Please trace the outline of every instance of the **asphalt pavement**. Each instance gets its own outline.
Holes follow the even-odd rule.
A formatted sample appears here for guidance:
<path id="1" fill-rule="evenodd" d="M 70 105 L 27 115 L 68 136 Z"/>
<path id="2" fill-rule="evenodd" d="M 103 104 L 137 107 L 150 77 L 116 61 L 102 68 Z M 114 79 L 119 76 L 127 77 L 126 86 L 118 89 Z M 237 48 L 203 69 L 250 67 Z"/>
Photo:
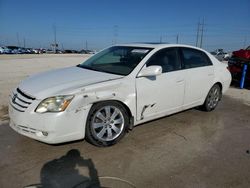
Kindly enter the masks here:
<path id="1" fill-rule="evenodd" d="M 145 188 L 149 187 L 192 188 L 226 188 L 230 187 L 235 188 L 250 188 L 250 107 L 240 100 L 234 99 L 228 96 L 224 96 L 217 109 L 212 112 L 205 112 L 195 109 L 189 110 L 140 125 L 136 127 L 130 132 L 116 145 L 106 148 L 101 148 L 90 145 L 84 140 L 58 145 L 49 145 L 25 137 L 14 132 L 8 125 L 8 118 L 2 118 L 0 125 L 0 187 L 6 188 L 11 187 L 23 187 L 31 184 L 54 185 L 54 187 L 93 187 L 140 187 Z"/>

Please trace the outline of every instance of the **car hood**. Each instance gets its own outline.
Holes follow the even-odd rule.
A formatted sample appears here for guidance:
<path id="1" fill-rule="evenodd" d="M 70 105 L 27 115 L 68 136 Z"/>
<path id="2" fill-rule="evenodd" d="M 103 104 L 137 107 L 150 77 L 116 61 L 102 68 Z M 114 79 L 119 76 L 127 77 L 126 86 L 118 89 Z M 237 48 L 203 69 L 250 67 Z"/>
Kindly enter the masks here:
<path id="1" fill-rule="evenodd" d="M 19 88 L 20 89 L 27 94 L 40 99 L 51 96 L 56 95 L 60 95 L 69 93 L 77 88 L 81 88 L 85 86 L 97 83 L 115 79 L 122 78 L 123 76 L 106 73 L 95 71 L 77 67 L 67 67 L 69 68 L 64 68 L 41 73 L 31 76 L 24 80 L 20 83 Z"/>

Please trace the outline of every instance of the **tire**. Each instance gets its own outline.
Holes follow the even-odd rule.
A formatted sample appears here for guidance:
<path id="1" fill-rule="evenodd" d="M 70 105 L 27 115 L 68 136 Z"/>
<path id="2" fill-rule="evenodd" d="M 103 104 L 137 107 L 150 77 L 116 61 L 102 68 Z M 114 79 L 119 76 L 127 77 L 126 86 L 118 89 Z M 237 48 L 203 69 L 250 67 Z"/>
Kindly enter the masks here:
<path id="1" fill-rule="evenodd" d="M 92 144 L 96 146 L 105 147 L 113 145 L 123 138 L 127 131 L 129 126 L 129 117 L 127 112 L 124 106 L 118 102 L 114 101 L 105 101 L 93 105 L 90 111 L 87 119 L 86 128 L 86 140 Z"/>
<path id="2" fill-rule="evenodd" d="M 202 108 L 203 110 L 208 112 L 214 110 L 217 106 L 221 98 L 221 87 L 217 84 L 215 84 L 209 91 L 205 101 L 203 105 L 202 104 Z"/>

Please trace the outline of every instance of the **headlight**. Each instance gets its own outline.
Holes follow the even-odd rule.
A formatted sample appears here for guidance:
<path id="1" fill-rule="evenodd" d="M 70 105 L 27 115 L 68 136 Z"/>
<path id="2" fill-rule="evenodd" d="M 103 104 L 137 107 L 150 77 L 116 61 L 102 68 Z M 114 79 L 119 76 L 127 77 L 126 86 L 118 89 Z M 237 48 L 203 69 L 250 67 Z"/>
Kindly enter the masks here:
<path id="1" fill-rule="evenodd" d="M 35 111 L 36 112 L 40 113 L 51 112 L 61 112 L 65 110 L 70 103 L 74 96 L 72 95 L 67 95 L 63 96 L 60 96 L 50 97 L 43 100 L 38 106 Z"/>

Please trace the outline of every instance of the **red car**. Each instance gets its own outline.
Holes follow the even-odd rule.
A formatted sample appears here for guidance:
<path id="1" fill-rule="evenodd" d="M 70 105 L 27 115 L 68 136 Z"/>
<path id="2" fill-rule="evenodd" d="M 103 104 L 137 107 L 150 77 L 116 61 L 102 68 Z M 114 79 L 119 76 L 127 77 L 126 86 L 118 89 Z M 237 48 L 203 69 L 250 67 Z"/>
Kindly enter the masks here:
<path id="1" fill-rule="evenodd" d="M 248 87 L 250 86 L 250 46 L 244 50 L 242 49 L 238 51 L 234 51 L 233 54 L 232 58 L 228 61 L 229 69 L 232 75 L 232 80 L 235 84 L 236 81 L 238 83 L 241 79 L 244 65 L 247 65 L 247 70 L 245 78 L 245 86 Z"/>

